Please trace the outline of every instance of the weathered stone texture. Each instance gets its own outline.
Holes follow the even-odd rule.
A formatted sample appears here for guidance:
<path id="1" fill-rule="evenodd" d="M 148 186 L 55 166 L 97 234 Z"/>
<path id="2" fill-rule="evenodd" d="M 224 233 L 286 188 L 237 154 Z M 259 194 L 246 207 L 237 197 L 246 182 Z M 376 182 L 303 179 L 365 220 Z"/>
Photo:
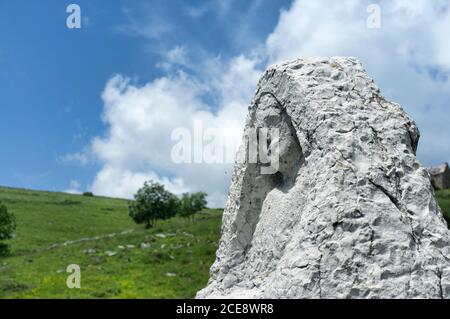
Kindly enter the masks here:
<path id="1" fill-rule="evenodd" d="M 450 298 L 450 233 L 435 199 L 428 172 L 417 162 L 415 154 L 419 138 L 419 132 L 414 122 L 399 105 L 386 100 L 358 61 L 354 58 L 334 57 L 330 58 L 303 58 L 270 67 L 260 79 L 255 96 L 250 106 L 246 126 L 246 133 L 252 127 L 275 127 L 281 130 L 281 161 L 280 172 L 270 175 L 261 174 L 261 165 L 245 163 L 235 165 L 229 197 L 223 218 L 222 235 L 215 262 L 212 266 L 208 286 L 198 293 L 198 298 L 427 298 Z M 244 144 L 239 155 L 244 158 L 249 154 L 244 132 Z"/>

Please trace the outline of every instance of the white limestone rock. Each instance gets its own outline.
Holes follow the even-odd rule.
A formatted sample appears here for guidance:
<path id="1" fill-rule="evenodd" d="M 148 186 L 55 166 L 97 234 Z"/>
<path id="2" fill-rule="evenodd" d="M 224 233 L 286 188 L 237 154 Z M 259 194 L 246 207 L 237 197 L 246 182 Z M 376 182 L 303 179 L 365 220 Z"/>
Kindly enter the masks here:
<path id="1" fill-rule="evenodd" d="M 417 162 L 415 154 L 419 138 L 419 132 L 414 122 L 399 105 L 385 100 L 377 87 L 356 59 L 343 57 L 327 58 L 304 58 L 272 66 L 262 76 L 249 109 L 243 146 L 238 154 L 243 158 L 248 157 L 247 136 L 250 127 L 275 127 L 281 129 L 280 172 L 270 175 L 261 175 L 260 164 L 239 163 L 235 165 L 228 201 L 223 217 L 222 236 L 207 287 L 197 293 L 197 298 L 450 298 L 450 233 L 435 199 L 428 172 Z"/>

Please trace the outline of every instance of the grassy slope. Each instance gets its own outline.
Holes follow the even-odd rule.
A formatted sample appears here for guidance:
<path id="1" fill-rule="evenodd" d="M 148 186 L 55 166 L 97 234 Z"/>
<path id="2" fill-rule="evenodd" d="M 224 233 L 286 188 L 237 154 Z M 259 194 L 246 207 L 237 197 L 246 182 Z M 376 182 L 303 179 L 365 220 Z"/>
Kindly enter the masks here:
<path id="1" fill-rule="evenodd" d="M 450 189 L 448 189 L 446 190 L 438 191 L 436 195 L 437 195 L 438 200 L 444 216 L 447 221 L 447 224 L 448 222 L 450 227 Z"/>
<path id="2" fill-rule="evenodd" d="M 127 203 L 123 200 L 97 197 L 93 198 L 67 194 L 0 188 L 0 199 L 16 217 L 18 226 L 16 237 L 9 242 L 14 255 L 0 258 L 0 298 L 176 298 L 193 298 L 196 291 L 207 283 L 209 268 L 214 259 L 214 255 L 220 235 L 221 212 L 213 210 L 198 215 L 194 221 L 188 221 L 177 217 L 160 223 L 154 229 L 146 230 L 134 224 L 127 215 Z M 81 266 L 82 289 L 68 289 L 65 284 L 68 274 L 64 271 L 69 264 L 77 264 Z M 116 233 L 114 237 L 88 240 L 83 242 L 61 245 L 51 248 L 55 244 L 62 244 L 67 241 L 106 235 Z M 131 249 L 118 249 L 119 245 L 136 245 Z M 150 243 L 150 248 L 140 249 L 139 244 Z M 118 254 L 108 258 L 106 251 L 113 251 Z M 89 249 L 95 249 L 95 253 L 85 253 Z M 132 233 L 118 234 L 130 229 Z"/>
<path id="3" fill-rule="evenodd" d="M 127 203 L 123 200 L 97 197 L 93 198 L 65 194 L 0 188 L 0 198 L 16 216 L 18 224 L 16 237 L 10 243 L 14 256 L 0 259 L 0 298 L 189 298 L 194 296 L 196 291 L 205 285 L 208 277 L 208 270 L 214 259 L 214 254 L 220 234 L 221 212 L 212 210 L 198 216 L 195 221 L 188 221 L 178 218 L 160 223 L 154 229 L 146 230 L 132 223 L 127 214 Z M 80 265 L 82 272 L 82 289 L 69 290 L 66 286 L 66 266 L 73 263 Z M 445 217 L 450 221 L 450 190 L 436 192 Z M 59 246 L 48 249 L 54 244 L 62 244 L 69 240 L 76 240 L 121 232 L 132 229 L 133 232 L 112 237 Z M 144 242 L 150 243 L 150 248 L 146 249 L 135 248 L 122 250 L 118 249 L 119 244 L 125 246 L 131 244 L 137 246 Z M 108 258 L 106 251 L 114 251 L 118 254 Z M 83 251 L 95 248 L 95 253 L 89 254 Z M 167 236 L 163 238 L 156 235 L 161 233 Z M 168 273 L 176 275 L 168 277 Z"/>

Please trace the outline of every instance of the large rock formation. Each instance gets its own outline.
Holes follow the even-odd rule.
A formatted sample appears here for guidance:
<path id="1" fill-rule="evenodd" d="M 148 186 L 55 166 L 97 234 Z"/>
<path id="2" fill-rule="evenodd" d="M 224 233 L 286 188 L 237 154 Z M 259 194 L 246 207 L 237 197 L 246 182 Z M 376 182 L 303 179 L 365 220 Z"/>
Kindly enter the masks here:
<path id="1" fill-rule="evenodd" d="M 197 298 L 417 298 L 450 298 L 450 233 L 435 199 L 428 172 L 417 162 L 415 154 L 419 138 L 419 132 L 414 122 L 399 105 L 385 100 L 377 87 L 356 59 L 336 57 L 332 58 L 304 58 L 270 67 L 260 79 L 255 96 L 250 106 L 240 158 L 248 158 L 248 133 L 252 127 L 267 127 L 280 129 L 280 165 L 277 174 L 261 174 L 262 164 L 236 163 L 227 204 L 223 217 L 222 235 L 215 262 L 212 266 L 208 286 L 198 293 Z"/>

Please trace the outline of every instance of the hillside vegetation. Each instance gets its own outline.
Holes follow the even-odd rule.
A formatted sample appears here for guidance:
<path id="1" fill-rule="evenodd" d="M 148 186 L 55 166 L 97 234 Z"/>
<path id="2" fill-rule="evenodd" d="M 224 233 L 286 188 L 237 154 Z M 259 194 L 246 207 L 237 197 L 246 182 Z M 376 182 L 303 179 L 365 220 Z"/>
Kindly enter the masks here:
<path id="1" fill-rule="evenodd" d="M 450 227 L 450 189 L 445 189 L 447 190 L 442 190 L 437 192 L 436 195 L 444 217 L 449 225 Z"/>
<path id="2" fill-rule="evenodd" d="M 177 217 L 161 222 L 149 230 L 135 224 L 128 215 L 128 204 L 126 200 L 4 188 L 0 188 L 0 199 L 17 218 L 17 230 L 14 238 L 8 242 L 13 254 L 8 257 L 0 257 L 0 298 L 192 298 L 199 289 L 206 285 L 220 235 L 221 210 L 206 210 L 199 214 L 192 220 Z M 66 281 L 69 274 L 66 270 L 69 264 L 78 264 L 81 268 L 81 289 L 67 289 Z"/>
<path id="3" fill-rule="evenodd" d="M 9 243 L 13 254 L 8 257 L 0 257 L 0 298 L 193 298 L 196 292 L 205 285 L 208 279 L 209 268 L 213 261 L 220 235 L 221 210 L 207 210 L 195 216 L 194 221 L 177 217 L 161 222 L 149 230 L 135 224 L 128 215 L 127 201 L 116 199 L 4 188 L 0 188 L 0 199 L 17 218 L 17 233 Z M 66 285 L 67 276 L 71 275 L 65 271 L 69 264 L 78 264 L 81 268 L 81 289 L 69 289 Z M 450 221 L 450 190 L 436 192 L 440 205 L 447 220 Z"/>

